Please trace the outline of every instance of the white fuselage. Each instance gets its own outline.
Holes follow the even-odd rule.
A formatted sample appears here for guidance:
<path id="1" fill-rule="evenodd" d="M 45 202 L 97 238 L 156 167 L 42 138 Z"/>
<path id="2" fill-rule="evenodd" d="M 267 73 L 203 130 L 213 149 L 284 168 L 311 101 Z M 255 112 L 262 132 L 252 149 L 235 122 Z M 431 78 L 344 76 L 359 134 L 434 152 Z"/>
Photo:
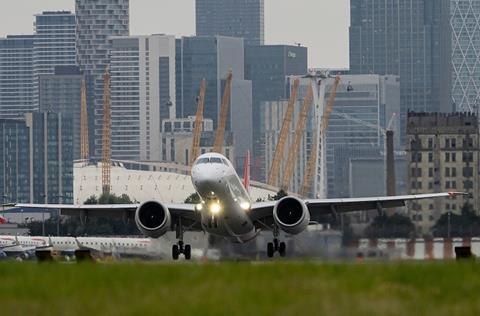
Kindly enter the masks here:
<path id="1" fill-rule="evenodd" d="M 152 240 L 147 238 L 120 238 L 98 237 L 53 237 L 31 236 L 0 236 L 0 247 L 15 246 L 7 248 L 5 252 L 33 250 L 37 248 L 45 248 L 60 252 L 74 252 L 82 247 L 99 251 L 99 252 L 125 254 L 128 255 L 136 255 L 157 254 L 164 255 L 159 247 L 159 243 L 154 245 Z"/>
<path id="2" fill-rule="evenodd" d="M 199 157 L 194 163 L 191 176 L 193 185 L 202 200 L 201 204 L 197 205 L 196 209 L 201 212 L 201 223 L 204 230 L 211 234 L 227 238 L 234 242 L 238 242 L 242 243 L 253 239 L 256 235 L 255 227 L 248 215 L 251 207 L 251 200 L 248 193 L 237 174 L 231 163 L 222 155 L 214 153 L 207 153 Z"/>

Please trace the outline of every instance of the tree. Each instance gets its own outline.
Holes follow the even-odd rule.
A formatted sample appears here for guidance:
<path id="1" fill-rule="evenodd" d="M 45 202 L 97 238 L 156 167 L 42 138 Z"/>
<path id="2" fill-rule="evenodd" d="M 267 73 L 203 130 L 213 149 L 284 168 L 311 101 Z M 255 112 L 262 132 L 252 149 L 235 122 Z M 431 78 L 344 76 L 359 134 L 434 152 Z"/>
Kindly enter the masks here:
<path id="1" fill-rule="evenodd" d="M 197 192 L 193 193 L 185 199 L 184 203 L 189 204 L 197 204 L 201 203 L 201 199 Z"/>
<path id="2" fill-rule="evenodd" d="M 110 193 L 106 193 L 108 194 L 103 194 L 98 198 L 94 195 L 91 196 L 83 203 L 88 205 L 97 204 L 130 204 L 134 203 L 127 194 L 123 194 L 120 196 Z"/>
<path id="3" fill-rule="evenodd" d="M 84 203 L 84 204 L 89 205 L 91 205 L 98 204 L 98 200 L 96 196 L 94 195 L 93 195 L 88 198 L 87 199 Z"/>
<path id="4" fill-rule="evenodd" d="M 280 200 L 282 198 L 288 196 L 288 193 L 282 189 L 281 190 L 277 192 L 277 194 L 273 196 L 269 196 L 269 200 L 274 201 Z"/>
<path id="5" fill-rule="evenodd" d="M 394 214 L 388 217 L 385 213 L 374 218 L 373 222 L 365 228 L 365 234 L 367 238 L 412 238 L 415 234 L 415 227 L 413 223 L 409 217 L 399 214 Z"/>
<path id="6" fill-rule="evenodd" d="M 432 228 L 432 233 L 434 237 L 470 237 L 477 236 L 480 232 L 480 217 L 476 215 L 472 205 L 467 202 L 463 206 L 461 210 L 461 215 L 450 212 L 443 213 Z"/>

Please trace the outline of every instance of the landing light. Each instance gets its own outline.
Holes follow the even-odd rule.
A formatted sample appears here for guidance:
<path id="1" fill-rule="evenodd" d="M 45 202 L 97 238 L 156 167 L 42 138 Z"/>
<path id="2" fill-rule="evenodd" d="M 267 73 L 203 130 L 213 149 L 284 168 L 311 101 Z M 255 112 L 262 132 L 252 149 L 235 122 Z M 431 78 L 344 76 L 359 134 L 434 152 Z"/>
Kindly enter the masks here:
<path id="1" fill-rule="evenodd" d="M 220 204 L 216 203 L 212 203 L 210 206 L 210 212 L 215 215 L 220 213 L 221 209 L 221 208 Z"/>
<path id="2" fill-rule="evenodd" d="M 251 206 L 249 202 L 242 202 L 240 205 L 240 206 L 243 210 L 247 210 L 250 209 Z"/>

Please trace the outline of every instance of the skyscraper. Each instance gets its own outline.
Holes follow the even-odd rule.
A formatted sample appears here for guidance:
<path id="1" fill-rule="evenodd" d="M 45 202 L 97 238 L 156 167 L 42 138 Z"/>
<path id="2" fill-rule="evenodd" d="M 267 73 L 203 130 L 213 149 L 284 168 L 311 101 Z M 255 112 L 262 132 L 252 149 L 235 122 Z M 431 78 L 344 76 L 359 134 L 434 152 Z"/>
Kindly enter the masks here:
<path id="1" fill-rule="evenodd" d="M 404 134 L 407 110 L 422 111 L 451 111 L 451 46 L 449 20 L 449 0 L 411 0 L 407 1 L 371 0 L 351 0 L 350 55 L 350 69 L 352 74 L 373 74 L 388 75 L 392 74 L 400 76 L 401 100 L 401 130 Z"/>
<path id="2" fill-rule="evenodd" d="M 0 168 L 0 194 L 4 199 L 14 202 L 41 203 L 73 203 L 73 167 L 71 119 L 61 114 L 36 112 L 26 114 L 23 119 L 19 120 L 0 119 L 0 164 L 3 168 Z"/>
<path id="3" fill-rule="evenodd" d="M 476 0 L 450 0 L 451 6 L 451 16 L 450 20 L 452 32 L 452 83 L 453 81 L 452 96 L 453 102 L 455 106 L 455 110 L 463 112 L 468 111 L 472 111 L 477 112 L 480 105 L 480 65 L 477 63 L 480 58 L 480 1 Z"/>
<path id="4" fill-rule="evenodd" d="M 212 36 L 219 35 L 244 38 L 246 45 L 264 45 L 264 0 L 196 0 L 196 30 L 197 36 Z"/>
<path id="5" fill-rule="evenodd" d="M 89 90 L 89 100 L 92 100 L 93 104 L 89 104 L 89 122 L 91 154 L 94 150 L 94 155 L 100 156 L 101 150 L 102 125 L 103 111 L 102 97 L 103 93 L 103 75 L 109 62 L 109 56 L 110 42 L 109 37 L 114 36 L 129 36 L 129 0 L 100 0 L 96 1 L 86 0 L 76 0 L 77 32 L 77 57 L 80 68 L 89 79 L 94 82 L 89 85 L 93 87 L 94 91 Z"/>
<path id="6" fill-rule="evenodd" d="M 34 61 L 33 57 L 34 43 L 34 39 L 33 35 L 25 35 L 13 36 L 11 35 L 0 39 L 0 118 L 21 118 L 26 113 L 35 110 L 35 78 L 33 69 Z"/>
<path id="7" fill-rule="evenodd" d="M 75 33 L 76 26 L 75 15 L 67 11 L 46 11 L 35 16 L 35 35 L 8 36 L 0 41 L 0 118 L 21 118 L 26 113 L 39 109 L 39 76 L 53 74 L 55 66 L 76 66 L 75 45 Z"/>
<path id="8" fill-rule="evenodd" d="M 78 69 L 78 67 L 66 66 L 56 66 L 53 74 L 43 75 L 39 75 L 39 107 L 41 112 L 50 112 L 61 113 L 65 115 L 71 114 L 73 123 L 71 126 L 73 134 L 73 159 L 81 159 L 80 151 L 81 143 L 80 119 L 81 105 L 81 89 L 82 81 L 85 77 Z"/>
<path id="9" fill-rule="evenodd" d="M 152 35 L 150 36 L 137 36 L 113 37 L 112 41 L 110 70 L 111 74 L 112 155 L 116 159 L 151 161 L 161 161 L 161 143 L 160 136 L 162 120 L 173 119 L 175 115 L 175 37 L 167 35 Z"/>
<path id="10" fill-rule="evenodd" d="M 40 75 L 48 75 L 53 74 L 55 66 L 74 66 L 77 64 L 76 57 L 76 23 L 75 14 L 68 11 L 46 11 L 35 16 L 34 54 L 33 52 L 35 83 L 35 93 L 38 93 L 38 81 Z M 35 99 L 36 104 L 38 107 L 38 98 Z"/>
<path id="11" fill-rule="evenodd" d="M 252 170 L 252 177 L 257 180 L 262 180 L 265 176 L 262 165 L 265 160 L 262 153 L 264 146 L 262 139 L 265 131 L 261 130 L 260 117 L 259 113 L 265 112 L 261 107 L 262 102 L 271 101 L 276 101 L 287 98 L 287 92 L 285 88 L 286 80 L 286 76 L 295 75 L 306 75 L 308 68 L 308 49 L 304 47 L 284 45 L 262 45 L 260 46 L 249 46 L 245 47 L 245 76 L 247 80 L 251 80 L 253 89 L 252 92 L 253 105 L 252 109 L 253 129 L 253 155 L 254 167 Z"/>
<path id="12" fill-rule="evenodd" d="M 230 113 L 226 128 L 234 133 L 237 157 L 235 163 L 238 167 L 243 165 L 243 158 L 247 149 L 251 149 L 252 129 L 251 123 L 252 93 L 251 81 L 245 80 L 244 75 L 245 64 L 244 59 L 244 46 L 243 39 L 223 36 L 198 36 L 194 37 L 183 37 L 176 40 L 176 85 L 177 91 L 176 100 L 177 104 L 176 108 L 177 118 L 183 118 L 196 115 L 197 101 L 201 80 L 206 78 L 206 88 L 204 116 L 213 120 L 215 129 L 217 127 L 225 81 L 229 71 L 233 72 L 232 90 L 230 102 Z"/>

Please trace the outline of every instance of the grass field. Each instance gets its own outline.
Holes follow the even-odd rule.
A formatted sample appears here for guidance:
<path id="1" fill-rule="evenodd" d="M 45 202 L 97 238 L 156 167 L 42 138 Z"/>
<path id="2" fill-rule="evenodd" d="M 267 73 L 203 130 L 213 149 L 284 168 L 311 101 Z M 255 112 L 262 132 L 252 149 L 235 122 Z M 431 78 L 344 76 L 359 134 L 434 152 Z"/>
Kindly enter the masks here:
<path id="1" fill-rule="evenodd" d="M 480 315 L 480 266 L 474 262 L 458 263 L 423 263 L 323 264 L 303 262 L 188 264 L 179 263 L 173 264 L 132 263 L 114 264 L 37 264 L 36 263 L 0 263 L 0 315 L 207 315 L 465 315 Z"/>

